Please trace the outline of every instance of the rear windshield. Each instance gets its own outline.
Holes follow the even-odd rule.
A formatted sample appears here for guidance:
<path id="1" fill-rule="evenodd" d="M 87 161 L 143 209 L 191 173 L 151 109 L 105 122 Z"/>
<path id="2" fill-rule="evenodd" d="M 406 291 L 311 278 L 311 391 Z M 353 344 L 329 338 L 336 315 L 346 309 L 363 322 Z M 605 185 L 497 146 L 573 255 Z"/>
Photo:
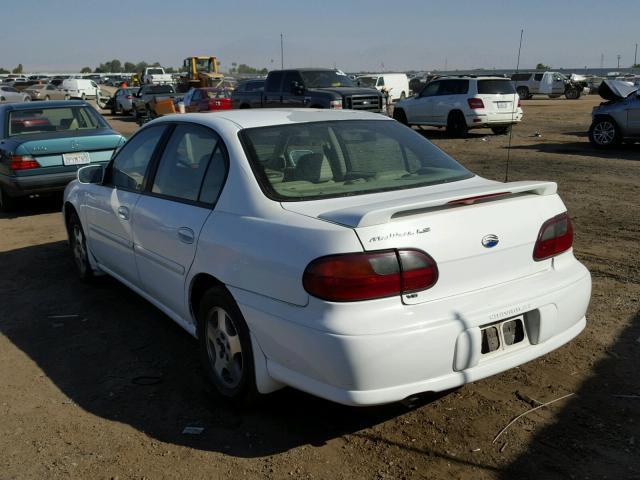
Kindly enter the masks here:
<path id="1" fill-rule="evenodd" d="M 419 134 L 396 122 L 376 120 L 345 120 L 272 126 L 242 130 L 240 136 L 254 172 L 266 195 L 270 198 L 281 201 L 295 201 L 356 195 L 384 191 L 399 190 L 456 181 L 472 177 L 471 173 Z"/>
<path id="2" fill-rule="evenodd" d="M 515 94 L 515 89 L 511 81 L 506 79 L 504 80 L 478 80 L 478 94 Z"/>
<path id="3" fill-rule="evenodd" d="M 8 118 L 8 135 L 11 136 L 49 132 L 56 132 L 86 130 L 105 128 L 109 128 L 106 123 L 91 107 L 77 106 L 72 107 L 48 108 L 35 108 L 27 110 L 11 111 Z"/>
<path id="4" fill-rule="evenodd" d="M 148 69 L 147 72 L 148 74 L 153 75 L 157 75 L 164 74 L 164 72 L 163 70 L 159 68 L 154 68 L 156 69 Z"/>

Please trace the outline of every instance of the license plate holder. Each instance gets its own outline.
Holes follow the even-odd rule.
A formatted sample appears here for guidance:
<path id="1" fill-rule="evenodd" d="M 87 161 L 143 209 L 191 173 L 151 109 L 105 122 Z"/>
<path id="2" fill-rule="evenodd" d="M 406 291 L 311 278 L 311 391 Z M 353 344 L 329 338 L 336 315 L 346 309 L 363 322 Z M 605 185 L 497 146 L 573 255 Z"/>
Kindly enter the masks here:
<path id="1" fill-rule="evenodd" d="M 85 165 L 90 163 L 90 156 L 88 152 L 73 152 L 69 153 L 62 153 L 63 161 L 63 165 L 68 166 L 81 165 Z"/>
<path id="2" fill-rule="evenodd" d="M 524 327 L 524 315 L 514 317 L 480 327 L 481 331 L 481 354 L 486 355 L 505 350 L 520 344 L 526 340 L 526 331 Z"/>
<path id="3" fill-rule="evenodd" d="M 499 102 L 496 102 L 498 110 L 499 109 L 507 109 L 510 102 L 502 101 L 498 101 Z"/>

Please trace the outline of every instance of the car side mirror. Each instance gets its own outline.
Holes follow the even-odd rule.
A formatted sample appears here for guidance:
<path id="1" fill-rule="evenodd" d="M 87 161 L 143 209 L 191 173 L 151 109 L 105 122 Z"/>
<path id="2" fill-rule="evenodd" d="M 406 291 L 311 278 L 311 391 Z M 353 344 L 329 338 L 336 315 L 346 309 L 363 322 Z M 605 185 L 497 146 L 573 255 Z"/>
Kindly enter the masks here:
<path id="1" fill-rule="evenodd" d="M 77 178 L 80 183 L 85 184 L 102 184 L 104 177 L 105 169 L 103 165 L 90 165 L 79 168 L 77 172 Z"/>
<path id="2" fill-rule="evenodd" d="M 294 94 L 299 95 L 303 95 L 305 90 L 303 85 L 299 84 L 296 80 L 291 83 L 291 90 Z"/>

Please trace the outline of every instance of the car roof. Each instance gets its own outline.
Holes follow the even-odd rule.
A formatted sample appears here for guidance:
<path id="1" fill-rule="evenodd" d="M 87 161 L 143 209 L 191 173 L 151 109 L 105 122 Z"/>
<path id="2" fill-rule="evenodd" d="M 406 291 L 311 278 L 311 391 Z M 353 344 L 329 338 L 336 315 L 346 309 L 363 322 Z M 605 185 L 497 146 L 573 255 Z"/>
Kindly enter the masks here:
<path id="1" fill-rule="evenodd" d="M 175 121 L 188 121 L 213 126 L 219 119 L 234 123 L 240 129 L 261 127 L 288 124 L 328 121 L 353 120 L 372 120 L 393 121 L 390 117 L 376 113 L 351 110 L 331 110 L 304 108 L 298 109 L 280 109 L 271 108 L 267 109 L 245 109 L 200 113 L 194 113 L 175 116 L 162 117 L 154 122 Z"/>
<path id="2" fill-rule="evenodd" d="M 59 107 L 82 106 L 89 106 L 87 103 L 81 100 L 62 100 L 58 101 L 47 101 L 46 103 L 38 102 L 29 102 L 5 104 L 0 105 L 0 114 L 10 111 L 16 111 L 39 110 Z"/>

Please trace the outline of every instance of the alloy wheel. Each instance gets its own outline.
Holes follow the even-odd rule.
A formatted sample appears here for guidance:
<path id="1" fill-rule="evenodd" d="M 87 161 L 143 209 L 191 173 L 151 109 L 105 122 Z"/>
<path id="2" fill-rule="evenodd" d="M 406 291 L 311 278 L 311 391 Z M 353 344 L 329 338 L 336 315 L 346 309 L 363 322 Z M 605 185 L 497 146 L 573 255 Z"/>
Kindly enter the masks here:
<path id="1" fill-rule="evenodd" d="M 243 353 L 238 330 L 231 316 L 223 308 L 215 307 L 209 311 L 206 321 L 206 346 L 209 362 L 218 381 L 222 384 L 229 388 L 235 388 L 240 384 L 243 374 Z"/>
<path id="2" fill-rule="evenodd" d="M 75 223 L 72 230 L 73 252 L 74 260 L 80 272 L 82 273 L 86 272 L 87 268 L 87 255 L 83 231 L 79 224 Z"/>
<path id="3" fill-rule="evenodd" d="M 600 145 L 608 145 L 612 143 L 616 134 L 615 127 L 610 121 L 606 121 L 606 120 L 599 123 L 594 127 L 593 132 L 593 138 L 596 143 Z"/>

